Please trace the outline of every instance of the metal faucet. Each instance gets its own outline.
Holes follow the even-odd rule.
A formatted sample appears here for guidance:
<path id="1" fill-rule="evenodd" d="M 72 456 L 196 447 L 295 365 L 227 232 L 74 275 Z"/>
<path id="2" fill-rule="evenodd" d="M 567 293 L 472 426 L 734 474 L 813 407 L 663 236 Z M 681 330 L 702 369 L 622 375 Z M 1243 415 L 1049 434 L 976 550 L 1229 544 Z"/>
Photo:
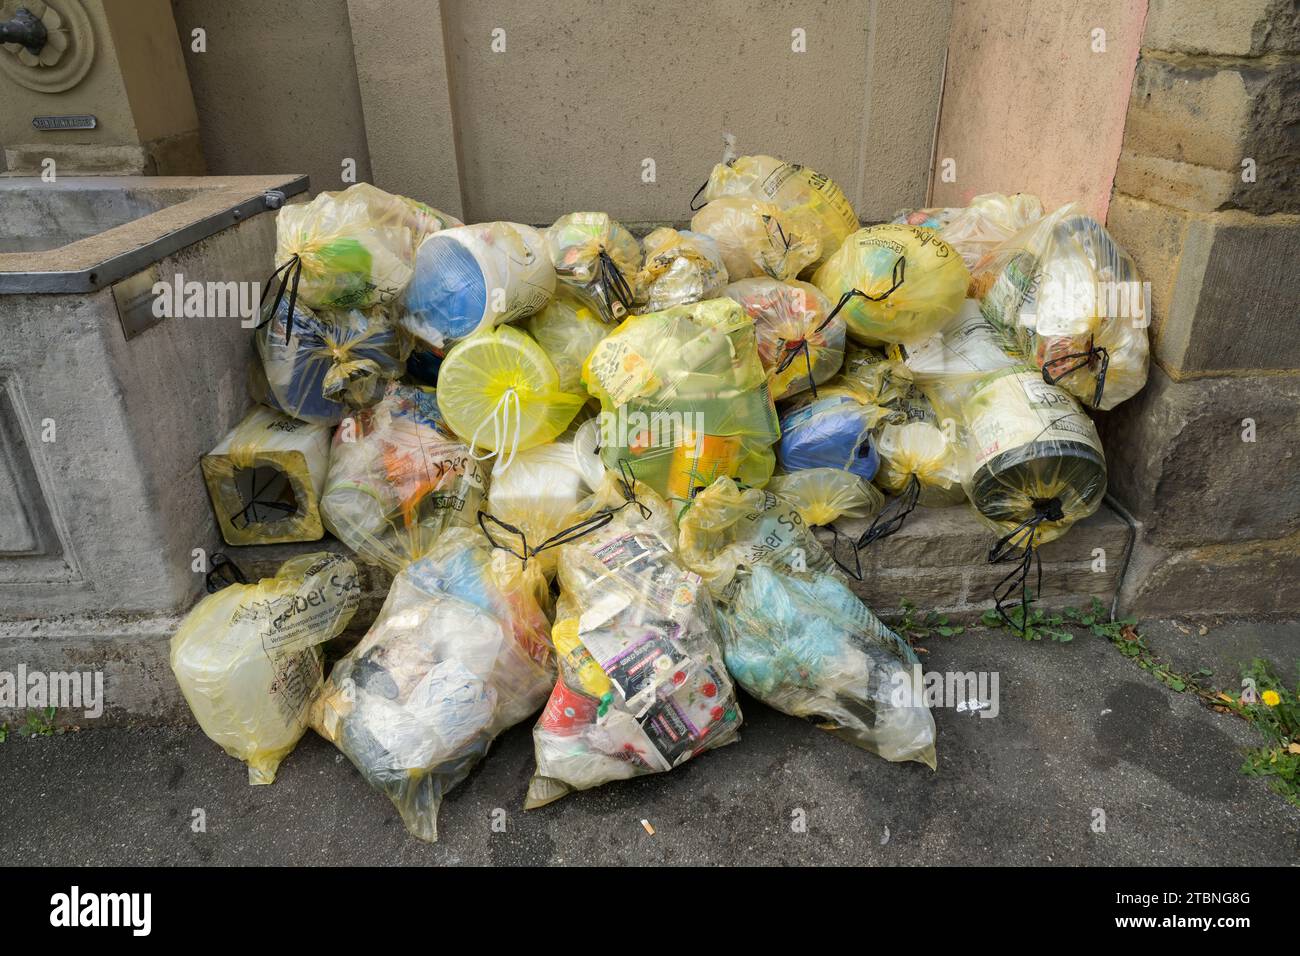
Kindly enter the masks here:
<path id="1" fill-rule="evenodd" d="M 0 23 L 0 43 L 18 43 L 34 54 L 39 53 L 47 41 L 47 31 L 43 22 L 26 8 L 22 6 L 11 19 Z"/>

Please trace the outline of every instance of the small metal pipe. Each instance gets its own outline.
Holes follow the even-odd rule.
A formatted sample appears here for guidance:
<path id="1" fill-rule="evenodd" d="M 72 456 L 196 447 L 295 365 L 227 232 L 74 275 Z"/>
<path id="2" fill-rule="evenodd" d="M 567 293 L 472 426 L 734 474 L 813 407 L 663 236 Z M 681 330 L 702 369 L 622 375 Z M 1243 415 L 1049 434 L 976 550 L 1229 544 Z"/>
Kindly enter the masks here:
<path id="1" fill-rule="evenodd" d="M 38 54 L 47 42 L 48 34 L 43 22 L 26 8 L 22 7 L 18 9 L 12 19 L 0 23 L 0 43 L 18 43 L 34 54 Z"/>

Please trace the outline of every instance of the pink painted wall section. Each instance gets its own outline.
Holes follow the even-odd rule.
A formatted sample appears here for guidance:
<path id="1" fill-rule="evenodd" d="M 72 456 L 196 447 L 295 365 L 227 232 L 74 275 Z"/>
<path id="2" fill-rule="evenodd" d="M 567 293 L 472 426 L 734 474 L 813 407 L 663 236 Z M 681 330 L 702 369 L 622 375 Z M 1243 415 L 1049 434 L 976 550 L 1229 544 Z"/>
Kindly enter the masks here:
<path id="1" fill-rule="evenodd" d="M 933 206 L 960 206 L 984 192 L 1027 192 L 1039 195 L 1048 211 L 1076 199 L 1104 222 L 1123 138 L 1125 119 L 1146 14 L 1147 0 L 1090 0 L 1084 5 L 1066 0 L 957 0 L 954 6 L 933 176 Z M 955 182 L 943 182 L 944 159 L 955 160 Z M 1094 30 L 1105 30 L 1105 52 L 1094 52 Z"/>

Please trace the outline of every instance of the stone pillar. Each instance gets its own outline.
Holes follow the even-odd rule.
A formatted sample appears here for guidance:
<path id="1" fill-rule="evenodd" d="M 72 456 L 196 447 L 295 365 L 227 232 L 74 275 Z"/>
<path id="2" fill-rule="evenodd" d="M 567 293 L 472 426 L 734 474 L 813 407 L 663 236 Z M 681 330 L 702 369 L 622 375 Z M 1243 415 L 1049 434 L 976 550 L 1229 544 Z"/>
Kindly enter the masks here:
<path id="1" fill-rule="evenodd" d="M 199 125 L 169 0 L 24 0 L 4 5 L 5 17 L 23 5 L 47 25 L 47 41 L 37 54 L 11 43 L 0 48 L 0 140 L 4 146 L 7 171 L 23 175 L 199 175 L 206 172 L 199 140 Z"/>
<path id="2" fill-rule="evenodd" d="M 1147 616 L 1198 614 L 1293 614 L 1300 601 L 1300 320 L 1300 143 L 1300 10 L 1293 0 L 1151 0 L 1109 213 L 1109 229 L 1138 262 L 1142 277 L 1151 284 L 1153 365 L 1145 391 L 1103 418 L 1112 492 L 1139 520 L 1138 544 L 1120 600 L 1124 608 Z"/>

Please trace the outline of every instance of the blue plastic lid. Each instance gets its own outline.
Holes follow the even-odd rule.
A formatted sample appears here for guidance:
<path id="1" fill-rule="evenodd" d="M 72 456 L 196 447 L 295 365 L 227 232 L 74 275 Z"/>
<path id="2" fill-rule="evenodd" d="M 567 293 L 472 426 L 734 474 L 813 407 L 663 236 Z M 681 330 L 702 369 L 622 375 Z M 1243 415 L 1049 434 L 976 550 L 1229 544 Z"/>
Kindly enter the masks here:
<path id="1" fill-rule="evenodd" d="M 414 273 L 406 293 L 406 308 L 418 334 L 422 325 L 430 331 L 423 336 L 433 342 L 455 340 L 466 337 L 478 328 L 486 312 L 487 294 L 484 276 L 477 261 L 469 249 L 454 239 L 435 235 L 425 240 L 418 249 Z"/>

